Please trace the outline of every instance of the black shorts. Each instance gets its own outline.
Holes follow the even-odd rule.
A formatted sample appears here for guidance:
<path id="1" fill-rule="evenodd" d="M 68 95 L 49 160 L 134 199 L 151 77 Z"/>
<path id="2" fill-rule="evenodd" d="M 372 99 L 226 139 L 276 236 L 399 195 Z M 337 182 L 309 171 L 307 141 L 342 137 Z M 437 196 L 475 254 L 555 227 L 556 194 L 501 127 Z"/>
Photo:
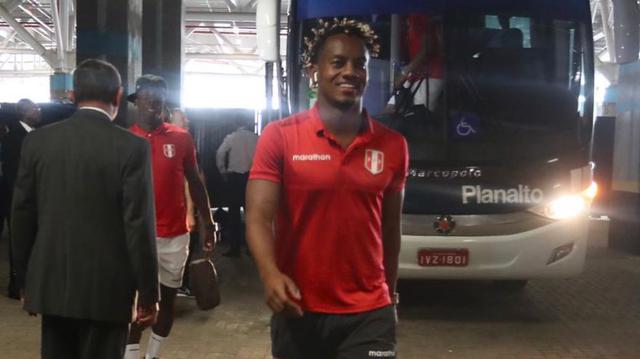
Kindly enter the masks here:
<path id="1" fill-rule="evenodd" d="M 396 332 L 395 307 L 390 305 L 375 310 L 352 314 L 330 314 L 306 312 L 302 318 L 287 318 L 280 314 L 273 314 L 271 322 L 272 355 L 278 359 L 364 359 L 379 358 L 392 359 L 396 358 Z"/>

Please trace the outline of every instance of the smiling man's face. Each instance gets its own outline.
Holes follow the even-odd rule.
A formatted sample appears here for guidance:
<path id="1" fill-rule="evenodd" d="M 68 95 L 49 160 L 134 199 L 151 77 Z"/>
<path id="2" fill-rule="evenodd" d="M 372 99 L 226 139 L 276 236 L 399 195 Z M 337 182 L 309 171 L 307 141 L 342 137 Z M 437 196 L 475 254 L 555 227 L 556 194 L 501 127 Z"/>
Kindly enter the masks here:
<path id="1" fill-rule="evenodd" d="M 358 37 L 342 34 L 338 34 L 328 37 L 319 55 L 317 63 L 312 67 L 312 71 L 316 71 L 318 80 L 318 96 L 331 106 L 345 110 L 355 105 L 360 106 L 363 94 L 367 84 L 368 76 L 367 68 L 369 57 L 364 41 Z"/>

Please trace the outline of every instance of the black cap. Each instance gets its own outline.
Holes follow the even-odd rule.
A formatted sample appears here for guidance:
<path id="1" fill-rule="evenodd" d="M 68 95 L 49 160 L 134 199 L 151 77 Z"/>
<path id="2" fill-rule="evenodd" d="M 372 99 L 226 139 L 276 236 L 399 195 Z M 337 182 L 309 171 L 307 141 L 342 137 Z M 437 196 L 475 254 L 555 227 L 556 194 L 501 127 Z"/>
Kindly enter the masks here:
<path id="1" fill-rule="evenodd" d="M 137 79 L 135 88 L 135 92 L 127 96 L 127 101 L 134 103 L 136 98 L 136 93 L 139 91 L 150 88 L 153 89 L 162 89 L 167 90 L 168 88 L 167 82 L 162 77 L 155 75 L 149 74 L 145 74 Z"/>

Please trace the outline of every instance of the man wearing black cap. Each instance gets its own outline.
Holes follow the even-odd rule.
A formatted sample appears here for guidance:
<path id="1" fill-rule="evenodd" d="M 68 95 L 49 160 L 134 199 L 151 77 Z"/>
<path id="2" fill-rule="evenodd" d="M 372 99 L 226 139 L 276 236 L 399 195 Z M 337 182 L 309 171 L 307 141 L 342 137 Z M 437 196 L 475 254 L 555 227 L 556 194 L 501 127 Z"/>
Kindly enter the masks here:
<path id="1" fill-rule="evenodd" d="M 135 93 L 128 96 L 128 100 L 136 104 L 136 123 L 129 129 L 134 133 L 148 140 L 152 149 L 152 164 L 156 209 L 157 246 L 161 292 L 160 310 L 157 323 L 153 327 L 145 358 L 159 358 L 160 346 L 170 332 L 174 317 L 174 304 L 178 288 L 182 286 L 182 278 L 188 253 L 189 237 L 186 221 L 185 182 L 186 178 L 191 196 L 198 211 L 200 230 L 204 250 L 211 251 L 214 246 L 214 226 L 211 216 L 207 192 L 198 171 L 193 140 L 187 131 L 163 121 L 163 110 L 165 106 L 167 91 L 167 84 L 163 78 L 152 75 L 144 75 L 137 80 Z M 125 358 L 138 358 L 142 328 L 132 325 Z"/>

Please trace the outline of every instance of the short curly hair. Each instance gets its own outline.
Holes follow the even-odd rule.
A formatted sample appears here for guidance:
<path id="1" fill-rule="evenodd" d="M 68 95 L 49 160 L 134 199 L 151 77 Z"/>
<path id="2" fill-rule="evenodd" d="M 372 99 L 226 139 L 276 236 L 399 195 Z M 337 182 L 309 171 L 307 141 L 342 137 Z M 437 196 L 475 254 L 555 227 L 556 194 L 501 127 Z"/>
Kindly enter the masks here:
<path id="1" fill-rule="evenodd" d="M 362 39 L 371 56 L 376 58 L 380 51 L 380 45 L 378 42 L 378 37 L 369 24 L 352 19 L 344 18 L 341 19 L 335 18 L 331 20 L 319 19 L 317 26 L 311 29 L 313 36 L 312 38 L 304 37 L 305 49 L 301 58 L 303 68 L 307 69 L 313 65 L 317 61 L 320 51 L 329 37 L 338 34 L 352 35 Z"/>

